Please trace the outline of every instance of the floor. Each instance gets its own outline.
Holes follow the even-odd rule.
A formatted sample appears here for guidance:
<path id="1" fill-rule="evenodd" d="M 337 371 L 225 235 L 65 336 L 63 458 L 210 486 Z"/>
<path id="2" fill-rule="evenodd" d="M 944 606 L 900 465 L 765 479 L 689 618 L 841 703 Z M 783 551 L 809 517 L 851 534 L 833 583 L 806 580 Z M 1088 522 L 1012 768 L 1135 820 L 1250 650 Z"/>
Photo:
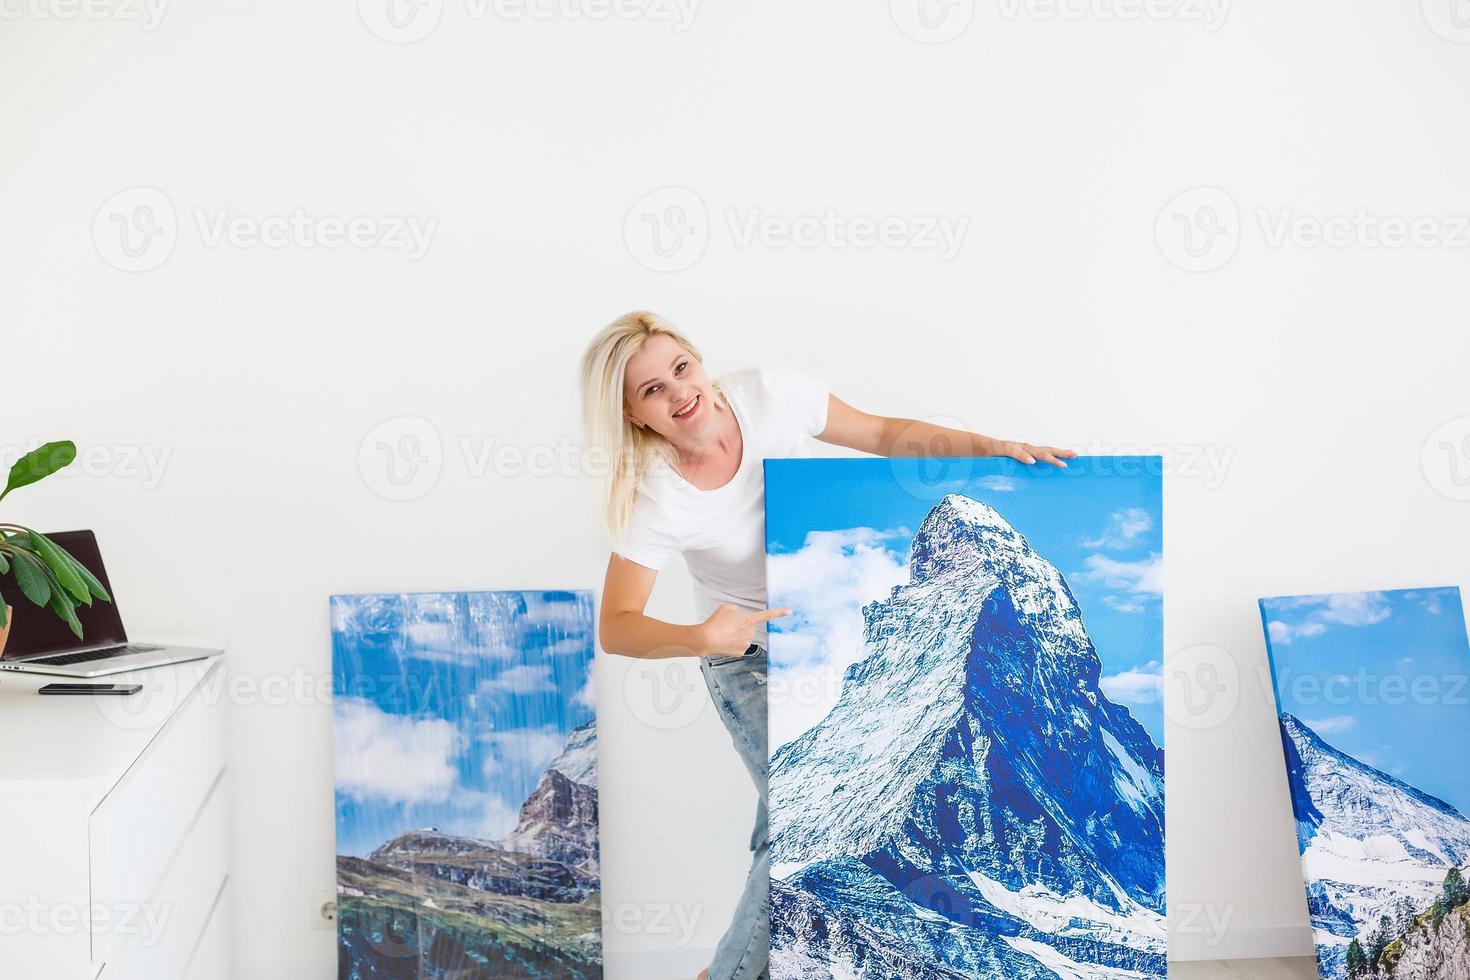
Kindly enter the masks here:
<path id="1" fill-rule="evenodd" d="M 1310 958 L 1297 959 L 1267 959 L 1201 962 L 1170 962 L 1169 967 L 1169 980 L 1319 980 L 1314 960 Z"/>

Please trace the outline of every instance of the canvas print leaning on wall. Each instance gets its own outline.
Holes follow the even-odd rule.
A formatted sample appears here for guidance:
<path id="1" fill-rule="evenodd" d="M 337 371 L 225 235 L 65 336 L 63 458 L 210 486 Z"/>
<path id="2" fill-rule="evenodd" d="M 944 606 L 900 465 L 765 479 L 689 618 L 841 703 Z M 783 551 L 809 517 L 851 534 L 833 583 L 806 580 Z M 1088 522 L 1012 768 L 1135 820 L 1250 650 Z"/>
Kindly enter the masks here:
<path id="1" fill-rule="evenodd" d="M 1461 980 L 1470 976 L 1470 766 L 1465 765 L 1465 748 L 1470 735 L 1470 646 L 1458 588 L 1420 589 L 1269 598 L 1260 601 L 1275 686 L 1285 759 L 1319 970 L 1324 980 Z"/>
<path id="2" fill-rule="evenodd" d="M 1163 730 L 1160 678 L 1163 587 L 1161 483 L 1157 457 L 1074 459 L 1064 471 L 1003 460 L 826 459 L 766 461 L 769 602 L 794 612 L 772 623 L 770 654 L 771 972 L 772 980 L 1005 978 L 1009 980 L 1161 978 L 1166 975 Z"/>
<path id="3" fill-rule="evenodd" d="M 602 977 L 596 743 L 592 696 L 593 616 L 589 592 L 505 591 L 333 596 L 331 602 L 334 690 L 339 980 L 455 980 L 495 976 L 589 980 Z"/>

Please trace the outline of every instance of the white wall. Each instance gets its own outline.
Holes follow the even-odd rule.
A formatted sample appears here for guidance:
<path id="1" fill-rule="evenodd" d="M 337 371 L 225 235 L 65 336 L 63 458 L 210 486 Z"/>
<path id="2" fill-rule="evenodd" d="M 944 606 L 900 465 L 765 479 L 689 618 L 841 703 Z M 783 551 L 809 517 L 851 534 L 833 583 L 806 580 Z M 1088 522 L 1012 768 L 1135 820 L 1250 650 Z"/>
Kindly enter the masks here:
<path id="1" fill-rule="evenodd" d="M 873 412 L 950 416 L 980 430 L 1110 452 L 1158 450 L 1171 459 L 1167 504 L 1170 884 L 1180 957 L 1303 949 L 1305 915 L 1254 601 L 1258 595 L 1446 583 L 1468 586 L 1470 452 L 1420 452 L 1443 422 L 1467 434 L 1467 231 L 1448 221 L 1430 246 L 1374 247 L 1367 231 L 1338 248 L 1276 240 L 1280 216 L 1450 217 L 1470 211 L 1470 132 L 1462 123 L 1470 49 L 1436 33 L 1451 0 L 1334 6 L 1155 0 L 1142 18 L 1107 17 L 1129 0 L 956 0 L 938 31 L 971 24 L 947 44 L 921 43 L 910 3 L 702 3 L 682 31 L 649 0 L 645 19 L 594 19 L 576 4 L 545 20 L 468 0 L 425 0 L 438 27 L 414 44 L 380 40 L 350 3 L 170 4 L 151 31 L 127 4 L 64 20 L 70 0 L 7 0 L 0 38 L 0 235 L 6 447 L 65 436 L 100 454 L 92 470 L 9 498 L 4 515 L 44 527 L 95 526 L 135 635 L 221 641 L 244 683 L 316 678 L 327 672 L 329 592 L 599 585 L 604 554 L 575 465 L 536 477 L 478 464 L 482 447 L 570 447 L 578 437 L 573 361 L 592 330 L 635 305 L 661 309 L 700 340 L 714 369 L 784 363 L 824 376 L 840 396 Z M 610 952 L 678 947 L 664 969 L 695 967 L 734 903 L 754 797 L 711 709 L 673 732 L 643 723 L 627 660 L 601 662 L 606 903 L 630 928 L 608 931 Z M 332 932 L 313 923 L 333 879 L 330 709 L 314 695 L 256 698 L 244 691 L 233 716 L 237 961 L 244 976 L 331 976 Z M 843 219 L 940 216 L 969 225 L 953 257 L 914 247 L 779 247 L 739 237 L 752 211 L 781 222 L 831 211 Z M 251 226 L 298 209 L 311 218 L 437 221 L 422 258 L 384 247 L 264 247 L 210 236 L 221 213 Z M 426 418 L 442 440 L 438 484 L 411 502 L 385 499 L 382 461 L 359 465 L 359 447 L 380 422 Z M 1203 680 L 1201 644 L 1237 682 L 1206 716 L 1180 711 L 1188 680 Z M 171 235 L 129 260 L 112 220 L 142 203 Z M 1217 204 L 1226 232 L 1189 273 L 1175 212 L 1203 227 Z M 644 217 L 678 223 L 677 203 L 696 231 L 662 273 Z M 670 575 L 656 601 L 671 616 L 688 611 L 687 578 Z M 161 479 L 129 456 L 137 449 L 164 456 Z M 653 918 L 699 916 L 688 935 Z M 383 0 L 364 0 L 367 20 L 382 24 Z"/>

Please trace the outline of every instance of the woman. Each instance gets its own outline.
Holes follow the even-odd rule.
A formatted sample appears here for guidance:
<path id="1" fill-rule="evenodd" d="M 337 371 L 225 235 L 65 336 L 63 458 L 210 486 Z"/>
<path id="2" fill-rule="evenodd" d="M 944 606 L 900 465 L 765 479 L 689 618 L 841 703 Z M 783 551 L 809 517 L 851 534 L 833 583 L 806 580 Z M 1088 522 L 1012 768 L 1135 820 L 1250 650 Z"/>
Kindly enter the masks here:
<path id="1" fill-rule="evenodd" d="M 605 517 L 615 545 L 605 575 L 598 635 L 605 652 L 640 658 L 698 657 L 706 686 L 760 795 L 751 848 L 755 856 L 733 919 L 701 980 L 750 980 L 767 977 L 769 868 L 766 837 L 766 623 L 790 611 L 765 608 L 763 459 L 799 455 L 808 437 L 878 455 L 1007 456 L 1029 464 L 1040 460 L 1061 467 L 1075 452 L 991 438 L 908 419 L 867 415 L 830 394 L 822 383 L 790 370 L 748 369 L 714 382 L 707 374 L 697 349 L 662 318 L 650 312 L 633 312 L 614 321 L 591 342 L 582 361 L 583 398 L 590 444 L 605 449 L 611 463 Z M 693 578 L 702 623 L 670 624 L 643 614 L 657 575 L 673 556 L 682 554 Z"/>

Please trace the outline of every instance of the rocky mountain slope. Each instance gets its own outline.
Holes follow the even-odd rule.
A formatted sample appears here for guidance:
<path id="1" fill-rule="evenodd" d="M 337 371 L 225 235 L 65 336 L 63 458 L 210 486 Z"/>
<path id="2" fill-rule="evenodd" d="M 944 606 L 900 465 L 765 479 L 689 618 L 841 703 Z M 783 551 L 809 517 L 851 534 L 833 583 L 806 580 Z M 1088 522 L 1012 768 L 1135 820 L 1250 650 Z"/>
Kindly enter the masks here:
<path id="1" fill-rule="evenodd" d="M 1060 573 L 991 507 L 953 493 L 931 509 L 911 543 L 909 581 L 863 609 L 869 655 L 848 669 L 838 701 L 823 721 L 776 751 L 771 762 L 773 978 L 1005 977 L 1010 978 L 1136 978 L 1165 976 L 1163 754 L 1138 722 L 1098 688 L 1101 666 L 1074 596 Z"/>

